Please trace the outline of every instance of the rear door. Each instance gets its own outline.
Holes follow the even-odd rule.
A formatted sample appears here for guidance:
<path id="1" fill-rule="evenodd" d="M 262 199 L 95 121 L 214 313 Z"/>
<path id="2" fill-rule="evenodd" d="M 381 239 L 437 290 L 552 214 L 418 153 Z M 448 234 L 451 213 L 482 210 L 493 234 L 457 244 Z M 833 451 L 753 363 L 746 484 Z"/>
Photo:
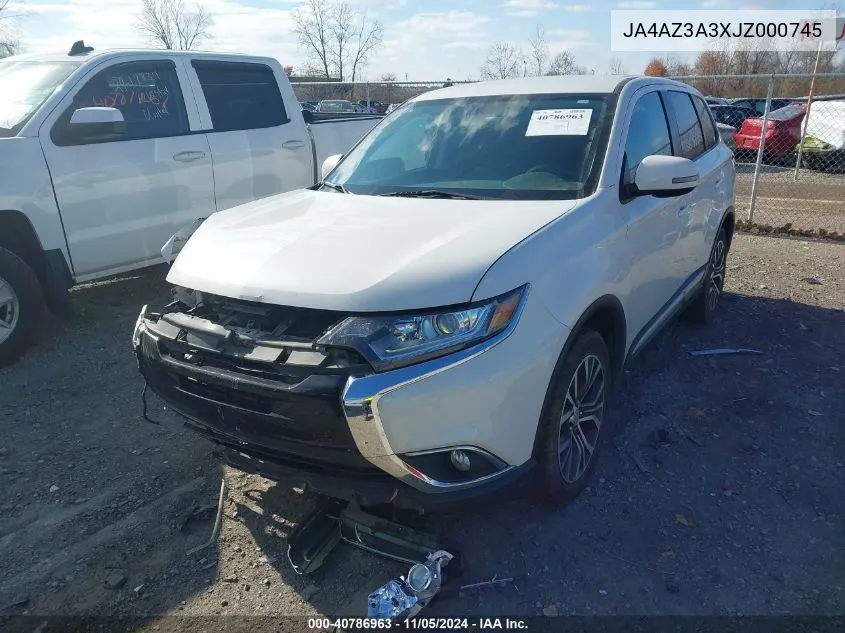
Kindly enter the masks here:
<path id="1" fill-rule="evenodd" d="M 186 77 L 172 60 L 164 57 L 125 62 L 118 61 L 95 67 L 76 85 L 40 128 L 39 136 L 51 174 L 76 278 L 82 280 L 161 261 L 160 248 L 174 232 L 195 218 L 214 212 L 214 191 L 210 151 L 204 135 L 191 133 L 199 128 L 198 116 Z M 67 125 L 75 109 L 89 106 L 105 106 L 119 108 L 126 123 L 125 134 L 106 140 L 84 140 L 71 138 L 67 131 Z"/>
<path id="2" fill-rule="evenodd" d="M 213 158 L 214 181 L 217 209 L 222 210 L 261 198 L 312 185 L 314 181 L 313 147 L 298 104 L 288 83 L 277 76 L 277 71 L 267 64 L 256 61 L 245 62 L 195 58 L 191 60 L 188 69 L 198 95 L 198 105 Z M 287 104 L 292 104 L 294 111 L 289 111 Z"/>
<path id="3" fill-rule="evenodd" d="M 701 98 L 694 94 L 670 89 L 666 93 L 674 135 L 678 138 L 674 154 L 692 160 L 698 168 L 700 177 L 699 183 L 693 191 L 681 197 L 682 205 L 678 213 L 680 228 L 679 249 L 683 265 L 684 277 L 689 278 L 697 274 L 706 263 L 709 255 L 711 241 L 707 224 L 721 221 L 723 196 L 720 192 L 725 190 L 727 183 L 726 167 L 728 150 L 719 141 L 709 109 Z"/>

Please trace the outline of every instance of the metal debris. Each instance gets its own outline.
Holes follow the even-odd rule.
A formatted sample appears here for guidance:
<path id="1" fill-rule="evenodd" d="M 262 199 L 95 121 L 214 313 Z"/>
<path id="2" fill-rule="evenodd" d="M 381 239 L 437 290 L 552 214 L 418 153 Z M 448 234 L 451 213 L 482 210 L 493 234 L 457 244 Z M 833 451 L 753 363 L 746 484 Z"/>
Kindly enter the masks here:
<path id="1" fill-rule="evenodd" d="M 224 502 L 226 495 L 226 485 L 225 478 L 221 478 L 221 484 L 214 527 L 208 541 L 187 551 L 186 554 L 191 555 L 210 546 L 216 541 L 220 531 L 222 523 L 222 517 Z"/>
<path id="2" fill-rule="evenodd" d="M 745 348 L 715 348 L 709 349 L 690 351 L 688 353 L 693 356 L 705 356 L 728 355 L 762 355 L 763 352 L 756 350 Z"/>

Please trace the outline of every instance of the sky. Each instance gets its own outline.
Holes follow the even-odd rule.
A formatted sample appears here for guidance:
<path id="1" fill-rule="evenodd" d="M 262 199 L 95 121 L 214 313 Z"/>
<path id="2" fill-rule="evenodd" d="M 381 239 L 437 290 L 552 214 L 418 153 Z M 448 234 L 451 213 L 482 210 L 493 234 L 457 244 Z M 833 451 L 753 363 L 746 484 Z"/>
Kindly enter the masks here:
<path id="1" fill-rule="evenodd" d="M 384 44 L 372 57 L 362 79 L 374 80 L 386 73 L 394 73 L 399 81 L 430 81 L 477 79 L 491 42 L 506 41 L 525 50 L 537 25 L 542 23 L 551 55 L 566 49 L 573 51 L 577 63 L 601 74 L 608 72 L 610 57 L 609 33 L 611 9 L 725 9 L 729 8 L 802 9 L 830 7 L 830 3 L 801 0 L 671 0 L 667 2 L 637 0 L 345 0 L 357 10 L 381 22 L 385 28 Z M 27 53 L 68 50 L 73 41 L 81 39 L 96 49 L 145 46 L 147 42 L 134 27 L 140 0 L 24 0 L 16 12 L 23 15 L 16 29 Z M 200 0 L 214 17 L 213 38 L 203 44 L 202 49 L 273 56 L 286 65 L 301 66 L 305 57 L 292 32 L 292 13 L 303 0 Z M 641 73 L 650 55 L 643 53 L 620 53 L 626 73 Z"/>

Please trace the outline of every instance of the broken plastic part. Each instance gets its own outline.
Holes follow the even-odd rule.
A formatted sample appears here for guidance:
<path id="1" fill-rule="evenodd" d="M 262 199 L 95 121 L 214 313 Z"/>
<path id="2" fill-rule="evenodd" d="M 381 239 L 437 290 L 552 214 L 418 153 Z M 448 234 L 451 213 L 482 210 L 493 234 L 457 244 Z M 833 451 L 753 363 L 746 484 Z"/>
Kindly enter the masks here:
<path id="1" fill-rule="evenodd" d="M 444 581 L 442 567 L 454 558 L 452 554 L 443 550 L 439 550 L 429 555 L 425 563 L 419 563 L 412 566 L 407 575 L 407 579 L 402 578 L 391 580 L 368 596 L 368 617 L 399 619 L 410 618 L 416 615 L 419 611 L 430 603 L 440 590 Z"/>
<path id="2" fill-rule="evenodd" d="M 370 594 L 368 598 L 368 617 L 387 619 L 408 617 L 414 610 L 414 614 L 419 611 L 417 597 L 399 580 L 392 580 Z"/>
<path id="3" fill-rule="evenodd" d="M 207 218 L 198 218 L 192 223 L 184 227 L 172 235 L 163 246 L 161 249 L 162 256 L 169 265 L 175 257 L 180 252 L 184 245 L 193 234 Z"/>

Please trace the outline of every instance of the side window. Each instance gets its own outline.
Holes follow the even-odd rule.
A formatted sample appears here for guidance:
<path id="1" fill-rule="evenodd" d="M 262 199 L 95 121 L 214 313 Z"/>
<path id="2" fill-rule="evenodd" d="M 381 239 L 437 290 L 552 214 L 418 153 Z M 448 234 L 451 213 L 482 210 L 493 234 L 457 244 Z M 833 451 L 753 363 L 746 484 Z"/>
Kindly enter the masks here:
<path id="1" fill-rule="evenodd" d="M 673 151 L 668 124 L 661 98 L 658 92 L 650 92 L 640 98 L 635 104 L 629 125 L 625 148 L 622 181 L 622 186 L 633 184 L 637 168 L 643 159 L 650 155 L 672 155 Z"/>
<path id="2" fill-rule="evenodd" d="M 693 100 L 703 132 L 705 145 L 706 149 L 709 149 L 717 143 L 716 128 L 709 108 L 701 97 L 693 96 Z"/>
<path id="3" fill-rule="evenodd" d="M 192 64 L 196 71 L 207 103 L 213 126 L 215 132 L 269 128 L 279 126 L 289 121 L 277 80 L 271 68 L 265 64 L 194 60 Z"/>
<path id="4" fill-rule="evenodd" d="M 189 133 L 189 125 L 178 77 L 172 62 L 163 61 L 159 62 L 133 62 L 111 66 L 91 78 L 75 96 L 71 107 L 63 113 L 53 130 L 54 140 L 60 145 L 74 144 L 67 135 L 63 133 L 74 111 L 84 107 L 112 107 L 121 111 L 126 125 L 124 134 L 112 141 L 148 139 L 182 135 Z"/>
<path id="5" fill-rule="evenodd" d="M 704 137 L 698 116 L 692 102 L 691 97 L 688 93 L 668 90 L 667 95 L 669 103 L 673 112 L 680 141 L 680 147 L 676 149 L 676 155 L 693 160 L 705 151 Z"/>

